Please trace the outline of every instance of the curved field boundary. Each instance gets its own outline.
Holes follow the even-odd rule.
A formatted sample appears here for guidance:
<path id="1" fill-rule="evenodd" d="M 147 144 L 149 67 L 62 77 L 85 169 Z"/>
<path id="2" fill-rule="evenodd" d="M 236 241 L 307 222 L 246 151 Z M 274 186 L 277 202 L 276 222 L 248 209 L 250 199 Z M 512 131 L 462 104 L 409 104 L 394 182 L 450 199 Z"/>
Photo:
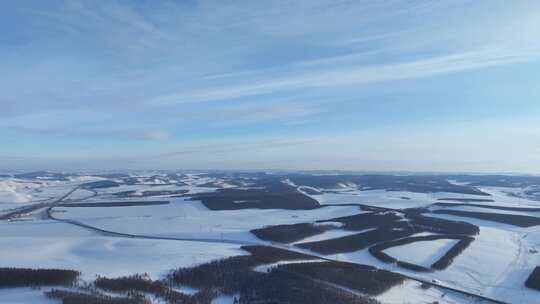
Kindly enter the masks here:
<path id="1" fill-rule="evenodd" d="M 445 214 L 478 219 L 501 223 L 525 228 L 529 227 L 538 226 L 540 225 L 540 217 L 536 217 L 524 215 L 508 214 L 497 213 L 483 212 L 475 212 L 456 210 L 451 210 L 441 209 L 432 211 L 432 213 L 437 214 Z"/>
<path id="2" fill-rule="evenodd" d="M 435 203 L 434 206 L 449 207 L 462 207 L 460 206 L 475 207 L 489 209 L 499 210 L 510 211 L 533 212 L 540 212 L 540 208 L 530 207 L 520 207 L 498 206 L 484 205 L 478 204 L 456 203 Z"/>
<path id="3" fill-rule="evenodd" d="M 249 231 L 258 238 L 262 240 L 275 242 L 288 243 L 299 241 L 311 236 L 318 235 L 325 232 L 329 230 L 335 229 L 335 226 L 329 225 L 315 225 L 311 223 L 297 223 L 299 224 L 279 225 L 269 226 L 261 228 L 255 229 Z"/>
<path id="4" fill-rule="evenodd" d="M 369 248 L 369 252 L 378 259 L 383 262 L 396 264 L 401 267 L 418 272 L 429 272 L 435 270 L 442 270 L 447 268 L 459 254 L 471 244 L 474 238 L 468 236 L 458 235 L 431 235 L 425 236 L 409 237 L 380 243 Z M 390 248 L 422 241 L 429 241 L 438 240 L 440 239 L 445 239 L 460 240 L 453 247 L 446 252 L 444 256 L 431 265 L 430 268 L 402 261 L 395 258 L 385 253 L 384 250 Z"/>

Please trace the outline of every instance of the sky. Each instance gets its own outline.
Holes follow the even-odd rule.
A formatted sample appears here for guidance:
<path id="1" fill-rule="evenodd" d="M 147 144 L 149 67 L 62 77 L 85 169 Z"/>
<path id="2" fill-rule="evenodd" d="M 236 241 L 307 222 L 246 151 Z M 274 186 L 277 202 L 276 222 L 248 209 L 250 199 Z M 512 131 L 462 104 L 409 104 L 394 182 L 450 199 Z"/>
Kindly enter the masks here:
<path id="1" fill-rule="evenodd" d="M 0 1 L 0 169 L 32 170 L 199 169 L 296 169 L 307 170 L 501 172 L 540 173 L 540 1 L 474 0 L 405 1 L 325 0 L 267 1 L 136 1 L 23 0 Z"/>

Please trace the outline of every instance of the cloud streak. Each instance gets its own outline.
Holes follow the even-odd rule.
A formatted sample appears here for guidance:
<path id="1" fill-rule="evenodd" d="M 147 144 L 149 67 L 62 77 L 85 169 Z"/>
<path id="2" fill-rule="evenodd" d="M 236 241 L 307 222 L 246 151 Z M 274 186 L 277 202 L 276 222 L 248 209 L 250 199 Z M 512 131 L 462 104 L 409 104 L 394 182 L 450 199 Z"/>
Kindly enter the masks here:
<path id="1" fill-rule="evenodd" d="M 184 91 L 157 97 L 149 101 L 149 104 L 155 104 L 160 105 L 202 102 L 233 99 L 245 97 L 278 93 L 295 90 L 314 88 L 322 88 L 361 85 L 391 81 L 416 79 L 505 65 L 534 61 L 540 59 L 540 46 L 521 50 L 503 49 L 485 49 L 441 56 L 405 62 L 387 64 L 358 66 L 350 67 L 344 62 L 345 67 L 311 71 L 307 73 L 300 73 L 279 77 L 271 77 L 265 80 L 250 82 L 242 84 L 233 84 L 223 87 L 211 87 L 201 90 L 188 92 Z"/>
<path id="2" fill-rule="evenodd" d="M 70 128 L 72 129 L 57 127 L 58 128 L 44 127 L 32 127 L 10 126 L 9 129 L 24 134 L 32 136 L 58 137 L 62 138 L 66 137 L 70 138 L 79 138 L 91 140 L 98 138 L 132 140 L 161 141 L 169 140 L 172 136 L 170 133 L 164 130 L 156 129 L 147 129 L 143 130 L 134 128 L 130 129 L 109 129 L 100 127 L 92 128 Z"/>

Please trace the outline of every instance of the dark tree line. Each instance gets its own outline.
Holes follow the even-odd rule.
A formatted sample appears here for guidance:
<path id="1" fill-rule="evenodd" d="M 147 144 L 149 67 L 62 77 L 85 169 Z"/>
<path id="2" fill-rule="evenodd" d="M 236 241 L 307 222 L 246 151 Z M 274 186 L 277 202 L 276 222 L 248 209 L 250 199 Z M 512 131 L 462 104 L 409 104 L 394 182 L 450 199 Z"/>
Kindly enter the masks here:
<path id="1" fill-rule="evenodd" d="M 237 291 L 250 280 L 260 275 L 260 273 L 251 270 L 258 265 L 273 263 L 280 261 L 287 261 L 317 259 L 316 257 L 271 247 L 261 246 L 243 246 L 242 249 L 250 253 L 250 255 L 232 257 L 214 261 L 194 267 L 186 268 L 180 268 L 172 272 L 170 276 L 170 280 L 178 284 L 183 284 L 200 289 L 217 289 L 226 294 L 232 294 Z"/>
<path id="2" fill-rule="evenodd" d="M 459 216 L 479 219 L 501 223 L 507 224 L 520 227 L 529 227 L 536 226 L 540 225 L 540 217 L 536 217 L 524 215 L 510 214 L 493 213 L 487 212 L 474 212 L 458 210 L 436 210 L 432 213 L 441 214 L 446 214 Z"/>
<path id="3" fill-rule="evenodd" d="M 377 243 L 405 237 L 409 236 L 415 233 L 422 232 L 414 227 L 402 223 L 394 226 L 387 226 L 364 232 L 337 238 L 313 242 L 301 243 L 296 246 L 303 248 L 308 249 L 321 254 L 331 254 L 358 251 L 369 247 Z"/>
<path id="4" fill-rule="evenodd" d="M 430 266 L 434 269 L 441 270 L 447 269 L 446 268 L 451 265 L 455 258 L 461 254 L 474 240 L 474 238 L 468 237 L 464 237 L 455 244 L 450 250 L 445 253 L 445 255 L 433 264 Z"/>
<path id="5" fill-rule="evenodd" d="M 395 239 L 407 237 L 417 233 L 426 232 L 448 235 L 475 235 L 479 233 L 479 228 L 475 225 L 466 222 L 449 220 L 431 217 L 422 215 L 426 210 L 421 208 L 403 209 L 403 216 L 393 211 L 376 211 L 348 216 L 319 221 L 319 223 L 330 222 L 339 222 L 344 224 L 343 229 L 355 231 L 372 228 L 374 229 L 365 232 L 332 239 L 298 244 L 298 246 L 304 248 L 323 254 L 331 254 L 358 251 L 369 247 L 381 242 L 391 241 Z"/>
<path id="6" fill-rule="evenodd" d="M 167 283 L 163 281 L 153 281 L 147 275 L 135 275 L 117 278 L 111 278 L 99 277 L 95 280 L 94 284 L 96 287 L 106 291 L 130 293 L 150 293 L 164 300 L 168 303 L 197 304 L 210 304 L 212 299 L 217 296 L 216 292 L 211 289 L 205 289 L 193 295 L 188 295 L 175 290 Z"/>
<path id="7" fill-rule="evenodd" d="M 252 269 L 259 265 L 273 263 L 280 261 L 287 261 L 317 259 L 316 257 L 264 246 L 248 246 L 242 248 L 252 255 L 232 257 L 215 261 L 189 268 L 180 268 L 171 273 L 170 279 L 173 283 L 190 286 L 200 289 L 213 289 L 228 295 L 239 294 L 239 303 L 245 304 L 252 303 L 314 303 L 356 303 L 371 304 L 377 302 L 366 297 L 356 296 L 343 289 L 349 288 L 357 290 L 365 294 L 376 295 L 403 281 L 403 276 L 369 266 L 346 263 L 330 262 L 296 263 L 282 265 L 272 268 L 266 273 L 256 272 Z M 335 288 L 341 285 L 345 288 Z"/>
<path id="8" fill-rule="evenodd" d="M 14 287 L 37 286 L 46 286 L 55 285 L 72 286 L 77 282 L 80 272 L 73 270 L 49 269 L 38 269 L 16 268 L 0 268 L 0 287 Z"/>
<path id="9" fill-rule="evenodd" d="M 205 264 L 189 269 L 179 269 L 173 274 L 172 279 L 175 283 L 184 284 L 198 288 L 214 288 L 225 294 L 231 295 L 238 294 L 238 303 L 244 304 L 259 303 L 293 303 L 302 304 L 345 303 L 371 304 L 376 302 L 366 297 L 359 297 L 338 288 L 329 288 L 330 284 L 324 284 L 323 279 L 335 279 L 331 283 L 336 284 L 347 281 L 364 281 L 366 286 L 373 282 L 373 272 L 367 271 L 363 273 L 364 277 L 353 277 L 339 280 L 339 271 L 335 273 L 336 277 L 324 276 L 312 278 L 305 274 L 278 267 L 271 270 L 267 273 L 260 273 L 252 270 L 258 264 L 246 256 L 230 258 Z M 387 286 L 393 286 L 393 281 L 379 281 L 378 282 Z M 288 264 L 288 266 L 296 264 Z"/>
<path id="10" fill-rule="evenodd" d="M 277 248 L 262 246 L 245 246 L 241 248 L 251 254 L 232 257 L 188 268 L 180 268 L 172 272 L 166 279 L 154 281 L 146 275 L 137 275 L 115 278 L 98 277 L 92 284 L 69 289 L 54 289 L 45 293 L 48 298 L 60 300 L 64 304 L 151 304 L 147 296 L 151 294 L 170 304 L 210 304 L 219 294 L 236 295 L 235 303 L 249 304 L 262 303 L 281 303 L 314 304 L 337 303 L 370 304 L 379 303 L 367 296 L 360 296 L 349 289 L 353 289 L 368 295 L 376 295 L 403 281 L 403 276 L 369 266 L 332 262 L 297 263 L 277 266 L 264 273 L 254 271 L 254 267 L 264 264 L 286 261 L 314 260 L 319 258 L 308 255 Z M 70 270 L 1 268 L 0 277 L 8 287 L 19 286 L 58 285 L 74 286 L 80 273 Z M 191 296 L 174 289 L 179 284 L 194 287 L 201 290 Z M 115 297 L 105 292 L 119 294 Z"/>
<path id="11" fill-rule="evenodd" d="M 430 235 L 426 236 L 409 237 L 380 243 L 369 248 L 369 252 L 375 257 L 380 260 L 387 263 L 394 263 L 401 267 L 415 271 L 422 272 L 427 272 L 432 271 L 432 269 L 442 270 L 447 268 L 459 254 L 469 246 L 475 239 L 471 237 L 462 235 Z M 441 258 L 431 265 L 431 268 L 429 268 L 399 260 L 385 253 L 384 250 L 393 247 L 400 246 L 420 241 L 428 241 L 437 240 L 440 239 L 452 239 L 459 240 L 455 245 L 444 254 Z"/>
<path id="12" fill-rule="evenodd" d="M 242 286 L 239 292 L 239 304 L 254 304 L 263 303 L 268 304 L 281 303 L 312 304 L 344 303 L 357 304 L 378 304 L 378 302 L 368 297 L 356 295 L 348 291 L 316 281 L 294 273 L 277 270 L 273 270 L 270 272 L 256 277 Z"/>
<path id="13" fill-rule="evenodd" d="M 354 215 L 335 218 L 324 220 L 316 221 L 320 223 L 329 222 L 339 222 L 343 224 L 343 229 L 354 231 L 362 230 L 370 228 L 375 228 L 393 224 L 403 219 L 397 213 L 393 212 L 382 212 L 377 212 L 363 213 Z"/>
<path id="14" fill-rule="evenodd" d="M 115 297 L 95 292 L 90 293 L 56 289 L 52 290 L 44 293 L 48 298 L 53 299 L 61 300 L 63 304 L 151 304 L 151 301 L 141 295 L 134 295 L 123 297 Z"/>
<path id="15" fill-rule="evenodd" d="M 171 275 L 171 280 L 177 284 L 186 285 L 199 289 L 215 289 L 224 294 L 231 295 L 237 292 L 240 288 L 262 274 L 252 271 L 252 268 L 257 266 L 253 259 L 248 256 L 237 256 L 229 258 L 215 261 L 190 268 L 181 268 L 174 271 Z"/>
<path id="16" fill-rule="evenodd" d="M 278 271 L 284 271 L 292 273 L 304 275 L 312 279 L 324 281 L 351 289 L 358 290 L 365 294 L 374 295 L 379 295 L 395 285 L 400 284 L 404 281 L 404 277 L 399 274 L 369 266 L 342 262 L 304 262 L 302 263 L 283 264 L 274 268 Z"/>
<path id="17" fill-rule="evenodd" d="M 318 201 L 295 190 L 297 189 L 284 185 L 278 186 L 271 189 L 249 189 L 245 190 L 239 189 L 220 189 L 219 191 L 208 193 L 198 193 L 191 196 L 191 200 L 200 200 L 209 210 L 236 210 L 252 208 L 257 209 L 274 209 L 297 210 L 305 210 L 316 209 L 320 207 Z"/>
<path id="18" fill-rule="evenodd" d="M 110 180 L 100 180 L 102 181 L 97 181 L 85 183 L 81 185 L 81 188 L 88 189 L 94 189 L 107 188 L 118 187 L 121 185 L 120 184 L 114 181 Z"/>
<path id="19" fill-rule="evenodd" d="M 477 235 L 480 231 L 479 227 L 475 225 L 466 222 L 450 220 L 426 216 L 417 213 L 422 212 L 422 209 L 408 209 L 406 215 L 406 216 L 410 223 L 419 229 L 430 232 L 444 234 Z"/>
<path id="20" fill-rule="evenodd" d="M 530 275 L 525 283 L 525 284 L 528 288 L 535 289 L 540 291 L 540 266 L 537 266 Z"/>
<path id="21" fill-rule="evenodd" d="M 265 240 L 284 243 L 291 243 L 312 236 L 320 234 L 336 227 L 329 225 L 316 225 L 309 223 L 299 223 L 301 224 L 282 225 L 278 225 L 266 227 L 258 229 L 251 230 L 251 234 L 252 233 L 260 239 Z"/>

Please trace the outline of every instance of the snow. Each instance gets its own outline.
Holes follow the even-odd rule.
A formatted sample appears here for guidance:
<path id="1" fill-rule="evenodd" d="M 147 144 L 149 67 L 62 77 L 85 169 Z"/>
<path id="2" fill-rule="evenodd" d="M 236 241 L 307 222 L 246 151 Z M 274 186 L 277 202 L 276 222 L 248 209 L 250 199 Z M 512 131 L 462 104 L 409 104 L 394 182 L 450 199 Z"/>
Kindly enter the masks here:
<path id="1" fill-rule="evenodd" d="M 275 263 L 259 265 L 254 268 L 253 270 L 259 272 L 266 273 L 271 269 L 277 266 L 282 265 L 290 264 L 305 263 L 316 263 L 325 262 L 325 261 L 321 259 L 315 259 L 317 260 L 310 259 L 312 260 L 298 260 L 284 261 L 280 261 Z"/>
<path id="2" fill-rule="evenodd" d="M 297 188 L 297 191 L 307 196 L 311 197 L 315 199 L 319 195 L 323 193 L 318 189 L 313 187 L 307 186 L 301 186 Z M 318 194 L 315 194 L 313 195 L 308 193 L 309 191 L 313 191 Z"/>
<path id="3" fill-rule="evenodd" d="M 443 192 L 425 193 L 420 193 L 404 191 L 369 190 L 359 190 L 353 187 L 333 189 L 324 189 L 327 190 L 332 190 L 332 192 L 326 192 L 316 195 L 308 195 L 319 202 L 320 204 L 327 205 L 350 203 L 355 203 L 390 208 L 410 208 L 427 206 L 436 202 L 441 198 L 481 199 L 492 199 L 492 197 L 478 195 Z M 480 189 L 486 192 L 506 196 L 506 194 L 490 189 Z M 448 203 L 453 201 L 444 201 Z"/>
<path id="4" fill-rule="evenodd" d="M 297 185 L 289 179 L 286 179 L 282 181 L 283 183 L 293 187 L 297 187 Z"/>
<path id="5" fill-rule="evenodd" d="M 444 256 L 444 254 L 454 246 L 458 241 L 449 239 L 437 239 L 439 240 L 424 241 L 420 241 L 400 246 L 392 247 L 384 250 L 385 253 L 399 260 L 430 268 L 429 267 L 434 263 Z"/>
<path id="6" fill-rule="evenodd" d="M 495 200 L 497 205 L 508 205 L 528 207 L 540 207 L 540 202 L 528 199 L 525 197 L 518 197 L 525 190 L 522 188 L 494 187 L 483 187 L 479 190 L 488 193 L 492 196 L 488 198 Z M 510 194 L 519 195 L 517 196 L 509 195 Z"/>
<path id="7" fill-rule="evenodd" d="M 234 299 L 235 297 L 238 298 L 238 295 L 233 295 L 229 296 L 225 295 L 222 295 L 212 300 L 211 304 L 232 304 L 234 303 Z"/>
<path id="8" fill-rule="evenodd" d="M 26 203 L 33 199 L 31 195 L 26 192 L 30 189 L 34 189 L 40 187 L 36 184 L 19 182 L 13 179 L 9 179 L 5 180 L 0 180 L 0 204 L 7 203 Z"/>
<path id="9" fill-rule="evenodd" d="M 113 193 L 127 191 L 140 191 L 140 192 L 148 190 L 155 190 L 159 191 L 166 190 L 176 190 L 183 189 L 185 186 L 180 186 L 176 184 L 156 185 L 139 184 L 133 185 L 125 185 L 123 184 L 116 187 L 101 188 L 95 189 L 101 193 Z"/>
<path id="10" fill-rule="evenodd" d="M 497 286 L 500 288 L 501 279 L 510 271 L 514 262 L 517 258 L 520 250 L 515 234 L 511 232 L 482 226 L 480 235 L 476 239 L 463 254 L 457 257 L 454 262 L 443 274 L 440 279 L 469 290 L 474 290 L 475 292 L 484 293 L 492 286 Z M 524 282 L 515 282 L 515 288 L 521 286 Z M 487 293 L 492 295 L 492 292 Z"/>
<path id="11" fill-rule="evenodd" d="M 259 242 L 261 241 L 248 231 L 270 225 L 303 223 L 360 213 L 357 206 L 337 206 L 311 210 L 251 209 L 216 211 L 209 210 L 197 201 L 189 201 L 182 198 L 171 199 L 171 204 L 154 206 L 120 207 L 88 208 L 55 208 L 55 216 L 62 218 L 74 220 L 107 230 L 128 233 L 158 236 L 179 237 L 212 238 L 244 241 L 249 242 Z"/>
<path id="12" fill-rule="evenodd" d="M 0 230 L 2 234 L 0 241 L 0 267 L 57 268 L 67 268 L 81 271 L 83 279 L 93 279 L 97 274 L 112 277 L 129 275 L 137 273 L 147 273 L 154 279 L 160 278 L 170 270 L 179 267 L 187 267 L 234 255 L 244 254 L 238 245 L 175 241 L 104 237 L 96 235 L 83 229 L 68 224 L 48 221 L 36 221 L 34 222 L 0 222 Z"/>
<path id="13" fill-rule="evenodd" d="M 368 229 L 360 231 L 351 231 L 340 229 L 332 229 L 334 230 L 329 230 L 324 232 L 320 234 L 305 238 L 294 243 L 295 244 L 320 241 L 331 239 L 338 238 L 350 235 L 357 234 L 369 231 L 372 229 Z"/>
<path id="14" fill-rule="evenodd" d="M 350 203 L 364 204 L 389 208 L 407 208 L 427 206 L 435 201 L 437 196 L 444 196 L 444 194 L 417 193 L 402 191 L 370 190 L 351 190 L 347 191 L 339 191 L 336 193 L 332 192 L 332 193 L 325 192 L 319 195 L 310 196 L 317 200 L 320 204 L 327 205 Z"/>
<path id="15" fill-rule="evenodd" d="M 0 289 L 0 304 L 30 304 L 28 303 L 37 304 L 53 304 L 58 303 L 58 301 L 47 298 L 44 294 L 45 289 L 19 288 L 12 288 L 10 289 Z"/>
<path id="16" fill-rule="evenodd" d="M 82 183 L 82 181 L 75 179 L 71 181 L 41 180 L 31 180 L 11 178 L 0 179 L 0 210 L 7 210 L 23 206 L 26 204 L 40 202 L 45 202 L 60 197 Z"/>
<path id="17" fill-rule="evenodd" d="M 540 205 L 540 201 L 538 201 L 538 194 L 533 194 L 538 193 L 538 185 L 534 187 L 486 187 L 486 190 L 490 191 L 500 197 L 505 197 L 510 198 L 511 201 L 520 202 L 524 202 L 531 201 L 535 203 L 536 205 Z M 534 192 L 531 194 L 527 192 Z"/>
<path id="18" fill-rule="evenodd" d="M 359 192 L 354 185 L 344 185 L 336 192 L 310 196 L 328 207 L 312 210 L 263 210 L 253 209 L 222 211 L 211 211 L 198 201 L 188 201 L 183 198 L 166 198 L 172 202 L 168 205 L 97 208 L 79 208 L 57 207 L 54 213 L 56 217 L 74 220 L 101 228 L 124 233 L 159 236 L 226 239 L 265 244 L 250 233 L 251 229 L 273 225 L 311 222 L 362 213 L 357 206 L 331 206 L 331 205 L 353 203 L 392 208 L 407 208 L 432 205 L 440 198 L 471 198 L 492 199 L 496 202 L 473 202 L 477 204 L 518 207 L 540 207 L 540 203 L 523 197 L 508 196 L 508 192 L 520 194 L 524 189 L 516 188 L 484 187 L 482 191 L 490 193 L 491 197 L 450 193 L 415 193 L 400 191 L 368 190 Z M 44 267 L 71 268 L 82 271 L 84 280 L 92 280 L 97 274 L 113 277 L 147 272 L 152 278 L 159 278 L 175 267 L 186 267 L 229 256 L 245 254 L 237 245 L 179 241 L 107 237 L 73 225 L 44 219 L 41 211 L 14 221 L 0 221 L 0 266 L 40 268 Z M 524 283 L 533 268 L 540 264 L 540 227 L 523 228 L 482 220 L 442 214 L 431 214 L 430 216 L 468 222 L 480 226 L 480 232 L 473 243 L 445 270 L 426 273 L 419 273 L 377 260 L 366 250 L 328 256 L 335 259 L 371 265 L 427 280 L 436 280 L 442 284 L 477 293 L 511 303 L 536 303 L 540 297 L 539 292 L 525 288 Z M 89 176 L 78 176 L 65 181 L 0 178 L 0 211 L 40 201 L 51 201 L 63 195 L 81 183 L 101 179 Z M 217 191 L 218 187 L 199 187 L 209 182 L 221 187 L 233 187 L 224 180 L 196 174 L 187 174 L 179 178 L 188 186 L 164 185 L 162 179 L 156 178 L 153 185 L 123 185 L 119 187 L 98 189 L 99 195 L 95 197 L 92 191 L 78 189 L 67 200 L 82 200 L 90 202 L 118 200 L 112 193 L 121 191 L 172 190 L 186 189 L 191 193 Z M 432 303 L 436 301 L 442 304 L 471 303 L 470 299 L 436 288 L 422 289 L 416 281 L 408 280 L 402 285 L 394 287 L 376 298 L 383 303 Z M 428 266 L 442 256 L 456 241 L 451 239 L 418 242 L 384 250 L 390 255 L 411 263 Z M 0 289 L 0 303 L 50 303 L 39 290 L 21 288 L 17 289 Z M 337 228 L 321 234 L 303 239 L 297 243 L 329 239 L 356 233 Z M 451 207 L 458 210 L 534 215 L 539 213 L 487 209 L 469 206 Z M 233 303 L 233 297 L 221 296 L 212 303 Z M 257 270 L 263 271 L 276 264 L 258 266 Z"/>
<path id="19" fill-rule="evenodd" d="M 199 290 L 188 286 L 178 286 L 176 287 L 172 287 L 177 291 L 186 294 L 193 295 L 200 291 Z"/>
<path id="20" fill-rule="evenodd" d="M 383 304 L 407 304 L 428 303 L 451 304 L 482 303 L 475 299 L 475 300 L 470 299 L 462 295 L 452 292 L 444 291 L 435 287 L 431 287 L 426 289 L 421 287 L 421 283 L 411 280 L 406 280 L 401 284 L 393 287 L 384 293 L 376 297 L 377 300 Z"/>

